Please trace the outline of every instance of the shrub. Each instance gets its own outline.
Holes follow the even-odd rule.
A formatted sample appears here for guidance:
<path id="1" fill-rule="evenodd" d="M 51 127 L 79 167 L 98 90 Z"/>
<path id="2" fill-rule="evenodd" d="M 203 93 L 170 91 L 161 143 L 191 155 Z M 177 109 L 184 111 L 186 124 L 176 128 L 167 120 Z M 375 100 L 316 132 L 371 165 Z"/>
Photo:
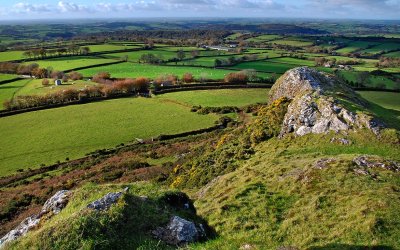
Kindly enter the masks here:
<path id="1" fill-rule="evenodd" d="M 195 81 L 194 76 L 193 78 L 193 74 L 189 73 L 185 73 L 182 78 L 182 81 L 185 83 L 191 83 Z"/>
<path id="2" fill-rule="evenodd" d="M 42 85 L 46 87 L 50 85 L 50 83 L 48 79 L 43 79 L 42 81 Z"/>
<path id="3" fill-rule="evenodd" d="M 74 81 L 77 80 L 81 80 L 83 79 L 83 75 L 82 74 L 78 72 L 73 71 L 69 73 L 69 75 L 70 79 Z"/>
<path id="4" fill-rule="evenodd" d="M 225 76 L 224 80 L 226 83 L 239 84 L 244 84 L 248 82 L 248 77 L 246 73 L 242 71 L 240 72 L 235 72 L 229 73 L 229 74 Z"/>

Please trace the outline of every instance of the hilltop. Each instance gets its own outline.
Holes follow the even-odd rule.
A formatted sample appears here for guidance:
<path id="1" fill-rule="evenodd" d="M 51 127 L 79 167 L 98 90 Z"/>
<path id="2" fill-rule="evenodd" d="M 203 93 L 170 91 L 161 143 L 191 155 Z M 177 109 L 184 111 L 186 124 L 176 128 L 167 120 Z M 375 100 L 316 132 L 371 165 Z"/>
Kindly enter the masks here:
<path id="1" fill-rule="evenodd" d="M 47 212 L 39 216 L 40 220 L 27 235 L 11 242 L 4 249 L 38 248 L 54 249 L 77 248 L 85 249 L 115 247 L 122 249 L 134 249 L 175 248 L 189 243 L 191 249 L 363 249 L 369 247 L 379 249 L 396 249 L 400 247 L 399 230 L 400 139 L 399 133 L 385 112 L 377 112 L 375 107 L 335 77 L 306 67 L 291 69 L 278 79 L 269 94 L 268 104 L 249 108 L 253 115 L 238 124 L 230 123 L 227 129 L 204 135 L 151 145 L 151 150 L 163 149 L 157 152 L 173 158 L 179 150 L 177 160 L 160 175 L 147 178 L 142 183 L 139 174 L 130 178 L 116 178 L 114 184 L 84 184 L 84 176 L 72 191 L 68 202 L 64 202 L 60 212 Z M 90 164 L 80 163 L 76 166 L 82 175 L 103 162 L 108 162 L 109 174 L 117 167 L 134 167 L 127 162 L 120 164 L 117 160 L 138 159 L 127 149 L 94 159 Z M 178 241 L 171 240 L 169 231 L 184 232 L 185 237 Z M 109 198 L 113 201 L 103 209 L 95 208 Z M 180 227 L 176 231 L 173 223 L 178 220 Z M 136 169 L 149 169 L 136 163 Z M 177 144 L 186 146 L 183 153 Z"/>

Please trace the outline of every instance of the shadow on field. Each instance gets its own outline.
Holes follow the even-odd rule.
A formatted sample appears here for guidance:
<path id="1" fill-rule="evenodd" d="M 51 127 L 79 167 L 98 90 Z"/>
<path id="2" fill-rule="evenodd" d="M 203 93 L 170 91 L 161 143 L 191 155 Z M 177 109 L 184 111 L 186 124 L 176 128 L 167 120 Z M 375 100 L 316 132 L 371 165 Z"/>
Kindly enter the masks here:
<path id="1" fill-rule="evenodd" d="M 345 244 L 331 244 L 324 246 L 313 247 L 306 249 L 309 250 L 395 250 L 395 248 L 388 246 L 381 245 L 373 246 L 352 245 Z"/>

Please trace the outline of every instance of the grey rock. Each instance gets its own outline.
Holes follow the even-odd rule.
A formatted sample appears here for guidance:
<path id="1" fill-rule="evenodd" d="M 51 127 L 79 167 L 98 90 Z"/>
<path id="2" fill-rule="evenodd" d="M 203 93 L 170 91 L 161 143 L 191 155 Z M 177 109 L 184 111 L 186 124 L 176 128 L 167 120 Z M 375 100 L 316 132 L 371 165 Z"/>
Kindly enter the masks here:
<path id="1" fill-rule="evenodd" d="M 67 190 L 62 190 L 57 192 L 50 198 L 45 202 L 40 213 L 39 214 L 30 216 L 25 219 L 15 228 L 9 232 L 4 236 L 0 240 L 0 249 L 4 244 L 4 243 L 12 241 L 20 237 L 25 235 L 39 224 L 42 216 L 51 212 L 50 217 L 54 214 L 58 214 L 66 205 L 68 203 L 71 192 Z"/>
<path id="2" fill-rule="evenodd" d="M 314 165 L 314 168 L 322 170 L 323 169 L 329 168 L 329 165 L 337 161 L 333 158 L 323 158 L 318 160 L 317 160 Z"/>
<path id="3" fill-rule="evenodd" d="M 270 91 L 269 102 L 271 103 L 276 100 L 283 97 L 288 98 L 292 100 L 285 115 L 280 134 L 281 137 L 289 133 L 294 133 L 298 136 L 303 136 L 310 133 L 319 134 L 328 133 L 329 131 L 340 132 L 344 132 L 352 130 L 367 128 L 376 134 L 386 126 L 370 115 L 364 113 L 356 114 L 347 109 L 345 103 L 352 103 L 361 107 L 366 107 L 367 102 L 346 85 L 334 77 L 307 67 L 300 67 L 288 71 L 280 78 L 279 78 Z M 347 101 L 341 103 L 342 98 Z"/>
<path id="4" fill-rule="evenodd" d="M 353 160 L 356 166 L 362 169 L 375 168 L 380 168 L 395 172 L 399 172 L 400 170 L 400 163 L 395 161 L 382 159 L 372 156 L 363 155 L 355 158 Z"/>
<path id="5" fill-rule="evenodd" d="M 197 241 L 201 235 L 195 224 L 192 222 L 184 219 L 178 216 L 173 216 L 169 223 L 166 227 L 160 227 L 152 232 L 154 236 L 163 241 L 169 244 L 174 245 L 182 245 L 193 242 Z"/>
<path id="6" fill-rule="evenodd" d="M 350 145 L 351 143 L 351 141 L 347 139 L 343 138 L 333 138 L 329 141 L 332 143 L 338 143 L 344 145 Z"/>
<path id="7" fill-rule="evenodd" d="M 41 213 L 41 214 L 45 214 L 51 212 L 55 213 L 53 214 L 58 214 L 66 205 L 68 202 L 71 192 L 67 190 L 61 190 L 57 192 L 56 193 L 56 194 L 46 201 L 42 208 Z"/>
<path id="8" fill-rule="evenodd" d="M 108 210 L 111 206 L 112 204 L 116 203 L 123 193 L 121 192 L 117 192 L 113 193 L 109 193 L 107 194 L 103 197 L 97 200 L 92 202 L 93 203 L 88 204 L 87 208 L 97 210 L 99 211 L 104 210 Z"/>

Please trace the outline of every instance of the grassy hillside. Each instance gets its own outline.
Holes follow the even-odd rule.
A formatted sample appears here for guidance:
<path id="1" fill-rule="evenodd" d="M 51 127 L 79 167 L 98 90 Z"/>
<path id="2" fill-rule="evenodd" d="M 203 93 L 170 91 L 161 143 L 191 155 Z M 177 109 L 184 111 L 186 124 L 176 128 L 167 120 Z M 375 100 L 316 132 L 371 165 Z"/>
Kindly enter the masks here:
<path id="1" fill-rule="evenodd" d="M 257 146 L 255 156 L 241 164 L 240 168 L 217 179 L 211 184 L 194 194 L 198 199 L 195 203 L 199 213 L 214 227 L 220 238 L 203 245 L 198 245 L 197 249 L 237 249 L 248 243 L 256 249 L 275 249 L 281 246 L 293 246 L 303 249 L 363 249 L 362 247 L 375 246 L 379 249 L 396 249 L 400 247 L 399 234 L 400 217 L 396 211 L 400 204 L 398 196 L 399 175 L 388 170 L 370 169 L 371 175 L 361 175 L 354 171 L 353 158 L 360 154 L 370 154 L 379 155 L 399 160 L 400 148 L 383 140 L 379 140 L 373 135 L 350 135 L 354 143 L 351 147 L 329 143 L 330 139 L 336 135 L 308 136 L 301 138 L 272 139 Z M 332 163 L 328 164 L 326 168 L 318 169 L 315 164 L 320 159 L 333 159 Z"/>
<path id="2" fill-rule="evenodd" d="M 189 108 L 169 102 L 154 99 L 138 98 L 127 98 L 73 106 L 27 113 L 0 119 L 0 126 L 1 136 L 0 147 L 2 151 L 0 158 L 0 175 L 7 175 L 20 168 L 37 167 L 42 163 L 50 164 L 59 160 L 64 161 L 67 157 L 71 159 L 83 156 L 87 153 L 95 150 L 114 146 L 132 141 L 136 138 L 148 138 L 162 134 L 172 134 L 212 126 L 218 117 L 213 115 L 204 116 L 189 112 Z"/>

